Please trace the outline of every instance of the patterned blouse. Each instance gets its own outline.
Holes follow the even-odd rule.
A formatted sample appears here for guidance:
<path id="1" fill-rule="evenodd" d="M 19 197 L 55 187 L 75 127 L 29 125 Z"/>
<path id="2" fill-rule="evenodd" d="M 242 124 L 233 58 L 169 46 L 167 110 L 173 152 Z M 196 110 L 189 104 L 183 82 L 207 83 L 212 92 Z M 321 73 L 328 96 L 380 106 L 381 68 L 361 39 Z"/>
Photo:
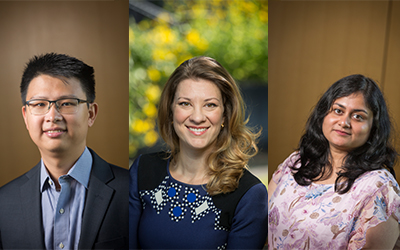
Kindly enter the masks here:
<path id="1" fill-rule="evenodd" d="M 295 151 L 279 166 L 272 179 L 278 185 L 269 201 L 269 218 L 268 239 L 269 249 L 361 249 L 366 243 L 365 237 L 367 230 L 392 216 L 398 221 L 400 220 L 400 196 L 399 185 L 391 174 L 385 169 L 367 172 L 357 178 L 349 192 L 340 195 L 334 191 L 334 184 L 312 184 L 308 186 L 299 186 L 293 177 L 290 168 L 300 156 Z"/>

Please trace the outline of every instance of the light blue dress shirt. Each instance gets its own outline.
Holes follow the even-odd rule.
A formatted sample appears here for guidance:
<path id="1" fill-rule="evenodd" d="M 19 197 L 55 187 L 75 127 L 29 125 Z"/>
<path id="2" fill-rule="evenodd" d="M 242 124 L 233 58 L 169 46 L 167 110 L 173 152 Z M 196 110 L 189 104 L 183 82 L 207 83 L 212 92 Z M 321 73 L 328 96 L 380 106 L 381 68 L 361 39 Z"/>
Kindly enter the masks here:
<path id="1" fill-rule="evenodd" d="M 92 156 L 86 147 L 81 156 L 67 174 L 59 177 L 59 182 L 62 189 L 57 191 L 54 183 L 50 177 L 42 159 L 41 164 L 41 180 L 40 190 L 42 194 L 41 198 L 42 208 L 42 216 L 44 231 L 46 249 L 77 249 L 79 241 L 86 193 L 87 191 L 92 164 Z"/>

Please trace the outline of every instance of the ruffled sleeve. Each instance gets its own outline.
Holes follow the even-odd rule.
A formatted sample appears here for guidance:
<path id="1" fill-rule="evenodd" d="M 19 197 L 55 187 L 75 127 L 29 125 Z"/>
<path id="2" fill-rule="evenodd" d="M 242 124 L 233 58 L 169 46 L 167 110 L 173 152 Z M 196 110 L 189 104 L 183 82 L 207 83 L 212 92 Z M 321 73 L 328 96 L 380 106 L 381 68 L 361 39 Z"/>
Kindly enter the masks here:
<path id="1" fill-rule="evenodd" d="M 365 191 L 361 193 L 367 197 L 352 197 L 355 200 L 359 200 L 354 210 L 352 215 L 354 219 L 353 226 L 350 233 L 349 240 L 348 249 L 360 249 L 366 244 L 366 233 L 368 229 L 374 227 L 380 223 L 388 220 L 392 215 L 400 223 L 400 197 L 399 186 L 393 176 L 387 170 L 381 170 L 368 173 L 365 177 L 359 177 L 361 178 L 365 178 L 360 185 L 354 183 Z M 357 194 L 357 196 L 361 195 L 361 194 Z"/>
<path id="2" fill-rule="evenodd" d="M 299 156 L 298 152 L 293 152 L 290 156 L 286 158 L 284 162 L 279 165 L 277 169 L 274 173 L 272 177 L 272 179 L 277 185 L 281 181 L 282 177 L 288 174 L 291 174 L 291 169 L 290 167 L 294 165 L 297 159 L 299 159 Z"/>

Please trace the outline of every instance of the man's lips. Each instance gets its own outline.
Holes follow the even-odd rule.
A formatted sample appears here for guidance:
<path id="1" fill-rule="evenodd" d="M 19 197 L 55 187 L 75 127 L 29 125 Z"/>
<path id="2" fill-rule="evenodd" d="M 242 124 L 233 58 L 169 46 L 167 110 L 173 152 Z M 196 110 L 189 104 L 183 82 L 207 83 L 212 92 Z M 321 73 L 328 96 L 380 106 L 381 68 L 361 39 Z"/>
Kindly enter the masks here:
<path id="1" fill-rule="evenodd" d="M 44 133 L 48 136 L 53 138 L 61 136 L 62 134 L 66 132 L 66 130 L 59 128 L 55 128 L 53 129 L 48 129 L 44 130 Z"/>

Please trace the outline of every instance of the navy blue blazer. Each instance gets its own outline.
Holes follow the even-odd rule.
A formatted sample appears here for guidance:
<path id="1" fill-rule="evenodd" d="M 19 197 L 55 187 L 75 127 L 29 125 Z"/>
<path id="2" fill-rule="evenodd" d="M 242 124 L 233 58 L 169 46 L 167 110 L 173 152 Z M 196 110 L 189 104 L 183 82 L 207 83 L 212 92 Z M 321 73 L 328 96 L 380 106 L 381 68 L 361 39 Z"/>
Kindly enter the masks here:
<path id="1" fill-rule="evenodd" d="M 102 159 L 93 151 L 89 149 L 93 157 L 93 161 L 86 198 L 83 216 L 81 234 L 78 249 L 128 249 L 128 204 L 129 174 L 128 170 L 113 165 L 108 163 Z M 42 222 L 41 201 L 40 182 L 40 162 L 31 170 L 0 188 L 0 249 L 45 249 L 44 236 L 44 232 Z"/>

